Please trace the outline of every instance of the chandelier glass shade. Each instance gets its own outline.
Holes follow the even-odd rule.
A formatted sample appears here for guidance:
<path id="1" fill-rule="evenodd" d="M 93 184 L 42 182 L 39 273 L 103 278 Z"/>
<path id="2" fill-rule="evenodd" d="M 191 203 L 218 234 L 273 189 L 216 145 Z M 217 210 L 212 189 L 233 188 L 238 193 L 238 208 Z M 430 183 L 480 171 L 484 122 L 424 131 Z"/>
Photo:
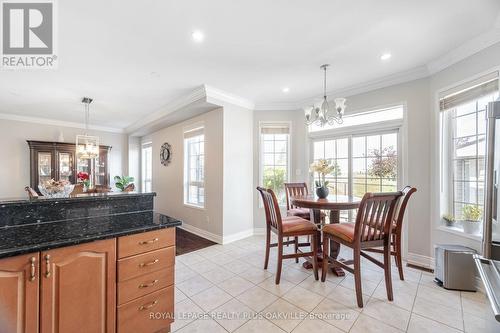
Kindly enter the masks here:
<path id="1" fill-rule="evenodd" d="M 82 135 L 76 135 L 76 154 L 77 158 L 82 159 L 97 159 L 99 156 L 99 136 L 91 136 L 87 134 L 89 125 L 89 106 L 93 99 L 85 97 L 81 100 L 85 107 L 85 133 Z"/>
<path id="2" fill-rule="evenodd" d="M 325 64 L 320 67 L 324 72 L 324 89 L 323 100 L 319 106 L 315 105 L 308 107 L 304 109 L 305 115 L 305 121 L 308 126 L 312 124 L 322 127 L 327 124 L 332 125 L 336 123 L 340 124 L 343 123 L 343 115 L 345 111 L 346 105 L 345 106 L 346 100 L 345 98 L 336 98 L 334 101 L 335 104 L 334 107 L 330 106 L 327 98 L 326 87 L 326 70 L 329 65 Z"/>

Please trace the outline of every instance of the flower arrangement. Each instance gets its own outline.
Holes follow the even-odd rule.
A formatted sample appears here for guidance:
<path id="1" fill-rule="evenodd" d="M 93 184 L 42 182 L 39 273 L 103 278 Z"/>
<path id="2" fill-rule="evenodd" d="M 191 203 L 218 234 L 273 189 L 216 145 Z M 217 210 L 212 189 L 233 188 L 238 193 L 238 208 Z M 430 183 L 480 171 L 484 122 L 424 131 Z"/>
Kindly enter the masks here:
<path id="1" fill-rule="evenodd" d="M 453 226 L 456 221 L 454 216 L 450 214 L 444 214 L 442 217 L 445 222 L 447 226 Z"/>
<path id="2" fill-rule="evenodd" d="M 77 176 L 78 180 L 82 182 L 84 186 L 84 187 L 89 188 L 90 186 L 90 177 L 89 173 L 85 172 L 78 172 Z"/>
<path id="3" fill-rule="evenodd" d="M 337 165 L 331 164 L 325 159 L 320 159 L 310 165 L 310 170 L 313 174 L 317 172 L 318 178 L 315 182 L 316 190 L 316 194 L 321 198 L 326 198 L 329 193 L 328 187 L 329 183 L 326 179 L 326 175 L 334 173 L 334 174 L 338 172 L 338 168 Z"/>

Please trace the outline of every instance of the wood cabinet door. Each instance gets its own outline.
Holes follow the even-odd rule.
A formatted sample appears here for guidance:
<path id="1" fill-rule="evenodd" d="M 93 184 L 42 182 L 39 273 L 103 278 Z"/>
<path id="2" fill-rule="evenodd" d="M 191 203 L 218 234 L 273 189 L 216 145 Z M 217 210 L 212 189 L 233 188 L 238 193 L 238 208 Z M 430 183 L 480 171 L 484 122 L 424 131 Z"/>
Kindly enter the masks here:
<path id="1" fill-rule="evenodd" d="M 38 333 L 39 293 L 39 253 L 23 255 L 0 260 L 0 333 Z"/>
<path id="2" fill-rule="evenodd" d="M 116 239 L 99 241 L 43 252 L 40 257 L 41 263 L 41 300 L 40 321 L 41 333 L 94 333 L 115 332 L 116 316 Z"/>

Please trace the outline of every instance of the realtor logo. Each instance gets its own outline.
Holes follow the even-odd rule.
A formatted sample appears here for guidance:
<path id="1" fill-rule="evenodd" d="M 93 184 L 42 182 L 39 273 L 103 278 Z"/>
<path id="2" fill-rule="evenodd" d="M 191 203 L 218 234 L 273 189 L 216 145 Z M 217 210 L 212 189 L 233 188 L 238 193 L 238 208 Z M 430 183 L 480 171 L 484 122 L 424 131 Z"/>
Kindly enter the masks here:
<path id="1" fill-rule="evenodd" d="M 55 46 L 54 2 L 49 0 L 34 2 L 25 2 L 21 0 L 7 0 L 2 2 L 1 10 L 2 24 L 2 60 L 1 64 L 3 69 L 30 68 L 54 68 L 56 63 L 57 57 L 54 52 Z"/>

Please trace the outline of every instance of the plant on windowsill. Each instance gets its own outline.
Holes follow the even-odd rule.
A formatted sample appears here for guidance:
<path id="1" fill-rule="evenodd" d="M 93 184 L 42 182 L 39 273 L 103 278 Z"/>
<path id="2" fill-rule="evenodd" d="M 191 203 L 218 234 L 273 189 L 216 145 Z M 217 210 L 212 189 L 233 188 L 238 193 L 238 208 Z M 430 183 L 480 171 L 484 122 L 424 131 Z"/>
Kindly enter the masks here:
<path id="1" fill-rule="evenodd" d="M 329 181 L 326 180 L 326 175 L 332 174 L 334 175 L 338 173 L 340 168 L 335 164 L 331 164 L 325 159 L 320 159 L 310 165 L 310 172 L 318 174 L 318 180 L 315 181 L 316 193 L 319 198 L 326 198 L 329 194 Z"/>
<path id="2" fill-rule="evenodd" d="M 446 214 L 442 216 L 442 218 L 444 221 L 446 226 L 451 227 L 453 227 L 455 225 L 456 221 L 455 217 L 453 215 L 449 214 Z"/>
<path id="3" fill-rule="evenodd" d="M 472 234 L 477 234 L 480 232 L 482 212 L 481 208 L 475 205 L 466 205 L 462 208 L 463 222 L 463 228 L 465 233 Z"/>
<path id="4" fill-rule="evenodd" d="M 133 189 L 133 187 L 134 177 L 126 176 L 121 176 L 123 177 L 117 176 L 114 177 L 115 182 L 115 186 L 123 192 L 131 188 Z"/>

